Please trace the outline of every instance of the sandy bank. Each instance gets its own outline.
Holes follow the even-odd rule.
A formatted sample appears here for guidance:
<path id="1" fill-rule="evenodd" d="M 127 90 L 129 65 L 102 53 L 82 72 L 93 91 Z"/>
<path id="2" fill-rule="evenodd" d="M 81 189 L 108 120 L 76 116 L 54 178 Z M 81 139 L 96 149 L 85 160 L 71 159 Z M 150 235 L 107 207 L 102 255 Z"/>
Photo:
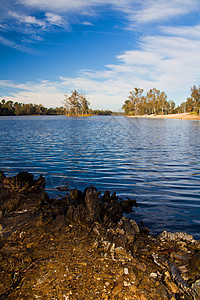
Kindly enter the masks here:
<path id="1" fill-rule="evenodd" d="M 191 115 L 188 113 L 184 113 L 186 114 L 176 114 L 160 115 L 153 115 L 155 114 L 149 115 L 132 116 L 130 116 L 128 117 L 135 118 L 145 118 L 162 119 L 177 119 L 194 120 L 200 120 L 200 117 L 196 115 Z"/>

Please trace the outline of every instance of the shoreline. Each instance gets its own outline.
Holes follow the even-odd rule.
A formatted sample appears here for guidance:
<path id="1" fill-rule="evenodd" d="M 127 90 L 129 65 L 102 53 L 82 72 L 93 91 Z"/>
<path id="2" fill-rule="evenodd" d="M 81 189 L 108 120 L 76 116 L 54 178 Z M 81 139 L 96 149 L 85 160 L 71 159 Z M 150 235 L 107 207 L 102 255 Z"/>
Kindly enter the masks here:
<path id="1" fill-rule="evenodd" d="M 171 233 L 165 231 L 156 237 L 151 236 L 148 229 L 125 217 L 123 213 L 129 213 L 133 206 L 137 207 L 136 201 L 131 199 L 118 201 L 116 193 L 111 194 L 108 190 L 102 195 L 93 187 L 86 188 L 84 193 L 77 189 L 69 189 L 63 186 L 57 189 L 61 191 L 66 191 L 66 196 L 58 199 L 50 199 L 45 191 L 45 179 L 41 175 L 36 181 L 31 173 L 21 172 L 12 177 L 7 177 L 0 171 L 0 260 L 1 264 L 0 281 L 0 299 L 22 299 L 60 299 L 69 300 L 82 299 L 121 300 L 125 299 L 144 300 L 182 299 L 195 300 L 200 299 L 200 241 L 194 240 L 192 235 L 181 232 Z"/>
<path id="2" fill-rule="evenodd" d="M 144 115 L 132 116 L 128 116 L 126 117 L 133 118 L 142 118 L 159 119 L 176 119 L 193 120 L 200 120 L 200 116 L 196 115 L 190 115 L 189 113 L 186 113 L 182 114 L 176 114 L 160 115 L 153 115 L 155 114 L 149 115 Z"/>

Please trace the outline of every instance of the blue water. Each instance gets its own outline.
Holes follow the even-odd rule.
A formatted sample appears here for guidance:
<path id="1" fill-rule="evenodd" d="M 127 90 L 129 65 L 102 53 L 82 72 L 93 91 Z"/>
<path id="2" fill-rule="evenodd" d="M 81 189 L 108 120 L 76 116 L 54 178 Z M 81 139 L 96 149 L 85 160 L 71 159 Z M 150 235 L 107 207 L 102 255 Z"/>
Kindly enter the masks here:
<path id="1" fill-rule="evenodd" d="M 7 175 L 13 175 L 20 171 L 28 171 L 38 175 L 42 173 L 46 178 L 48 194 L 54 195 L 56 186 L 68 185 L 82 189 L 92 184 L 102 191 L 108 190 L 117 192 L 120 197 L 125 198 L 129 197 L 137 200 L 139 207 L 129 216 L 138 221 L 143 221 L 153 234 L 158 234 L 164 230 L 175 231 L 183 231 L 193 234 L 195 238 L 200 239 L 200 122 L 191 120 L 145 119 L 126 118 L 122 116 L 98 116 L 79 118 L 68 118 L 64 116 L 27 116 L 25 117 L 0 117 L 0 170 L 4 170 Z"/>

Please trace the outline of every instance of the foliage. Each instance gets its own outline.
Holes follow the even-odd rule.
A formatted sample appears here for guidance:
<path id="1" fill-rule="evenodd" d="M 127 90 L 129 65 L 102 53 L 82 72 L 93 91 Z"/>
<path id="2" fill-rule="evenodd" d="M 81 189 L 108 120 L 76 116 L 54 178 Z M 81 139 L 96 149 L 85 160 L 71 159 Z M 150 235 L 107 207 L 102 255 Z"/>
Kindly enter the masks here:
<path id="1" fill-rule="evenodd" d="M 7 102 L 3 99 L 0 103 L 0 115 L 64 115 L 65 113 L 65 108 L 63 107 L 51 108 L 47 108 L 40 104 L 39 105 L 30 103 L 28 104 L 24 104 L 17 102 L 13 103 L 13 101 L 7 101 Z"/>
<path id="2" fill-rule="evenodd" d="M 161 92 L 155 88 L 151 89 L 147 92 L 146 96 L 143 95 L 143 89 L 138 88 L 134 88 L 134 90 L 129 92 L 130 96 L 129 94 L 128 100 L 125 100 L 125 102 L 122 108 L 124 109 L 126 115 L 137 115 L 150 114 L 155 113 L 153 114 L 158 114 L 169 113 L 167 112 L 174 113 L 175 103 L 172 101 L 167 102 L 167 96 L 165 92 Z"/>
<path id="3" fill-rule="evenodd" d="M 73 116 L 86 115 L 90 113 L 89 106 L 90 104 L 85 95 L 81 94 L 76 90 L 74 90 L 71 94 L 70 96 L 65 95 L 64 105 L 66 109 L 66 113 L 69 115 Z"/>
<path id="4" fill-rule="evenodd" d="M 112 115 L 112 111 L 108 110 L 91 110 L 91 113 L 94 115 Z"/>

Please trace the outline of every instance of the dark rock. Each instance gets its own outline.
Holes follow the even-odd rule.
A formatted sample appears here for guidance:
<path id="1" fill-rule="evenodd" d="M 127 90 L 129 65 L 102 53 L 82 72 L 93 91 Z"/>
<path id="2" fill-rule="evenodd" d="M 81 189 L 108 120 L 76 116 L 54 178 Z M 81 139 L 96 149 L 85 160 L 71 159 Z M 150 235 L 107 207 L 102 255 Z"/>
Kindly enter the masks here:
<path id="1" fill-rule="evenodd" d="M 83 201 L 83 193 L 79 190 L 75 188 L 75 189 L 70 190 L 70 197 L 71 201 L 75 203 L 76 202 L 81 202 L 82 199 Z"/>
<path id="2" fill-rule="evenodd" d="M 114 193 L 110 196 L 111 202 L 113 202 L 117 201 L 119 197 L 117 195 L 116 197 L 116 192 L 112 192 Z"/>
<path id="3" fill-rule="evenodd" d="M 0 171 L 0 182 L 2 182 L 5 178 L 6 177 L 3 171 Z"/>
<path id="4" fill-rule="evenodd" d="M 99 196 L 96 189 L 92 186 L 86 190 L 85 197 L 86 213 L 87 211 L 86 218 L 87 222 L 92 223 L 96 221 L 99 221 L 100 213 L 100 205 Z"/>
<path id="5" fill-rule="evenodd" d="M 102 199 L 103 202 L 116 202 L 118 200 L 118 196 L 116 196 L 116 192 L 113 192 L 112 196 L 110 192 L 111 191 L 105 191 L 103 196 Z"/>
<path id="6" fill-rule="evenodd" d="M 136 200 L 127 199 L 127 200 L 120 201 L 121 206 L 123 211 L 126 213 L 131 213 L 133 211 L 132 208 L 133 206 L 136 207 L 139 205 L 137 204 Z"/>
<path id="7" fill-rule="evenodd" d="M 31 174 L 27 172 L 19 172 L 15 177 L 15 184 L 20 188 L 21 188 L 27 187 L 28 188 L 33 186 L 35 182 L 34 182 L 33 178 L 34 178 L 33 174 Z"/>
<path id="8" fill-rule="evenodd" d="M 103 196 L 102 199 L 103 202 L 111 202 L 110 191 L 105 191 Z"/>
<path id="9" fill-rule="evenodd" d="M 188 264 L 188 268 L 189 270 L 193 275 L 195 279 L 195 280 L 199 279 L 200 269 L 200 251 L 198 251 L 191 259 Z"/>
<path id="10" fill-rule="evenodd" d="M 133 243 L 133 242 L 135 238 L 135 230 L 133 228 L 131 223 L 129 219 L 125 217 L 121 217 L 123 218 L 118 222 L 118 226 L 123 229 L 124 229 L 126 240 L 126 244 L 128 245 L 132 243 Z"/>
<path id="11" fill-rule="evenodd" d="M 104 224 L 105 222 L 108 223 L 112 222 L 116 223 L 120 220 L 123 215 L 123 212 L 120 203 L 116 201 L 115 203 L 109 202 L 105 202 L 101 204 L 100 212 L 100 216 L 103 221 L 104 219 Z"/>

